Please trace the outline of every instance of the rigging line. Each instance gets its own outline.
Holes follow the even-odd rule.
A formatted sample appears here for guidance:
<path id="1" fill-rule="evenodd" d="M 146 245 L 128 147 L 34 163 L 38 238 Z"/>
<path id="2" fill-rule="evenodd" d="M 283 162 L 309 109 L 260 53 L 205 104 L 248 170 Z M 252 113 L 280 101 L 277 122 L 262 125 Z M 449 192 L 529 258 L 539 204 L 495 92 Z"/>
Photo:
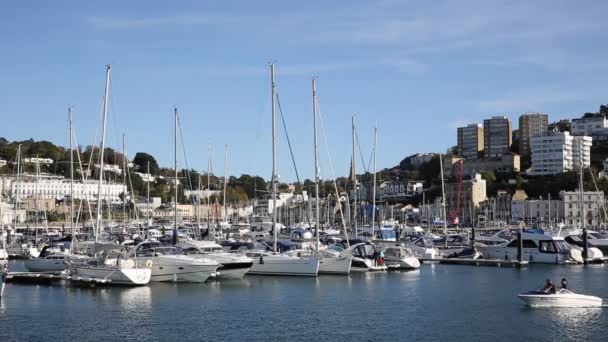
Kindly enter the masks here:
<path id="1" fill-rule="evenodd" d="M 281 118 L 281 120 L 285 133 L 291 157 L 292 162 L 296 176 L 297 181 L 301 186 L 303 192 L 303 184 L 300 179 L 294 156 L 285 121 L 280 102 L 279 97 L 277 91 L 276 96 L 277 104 Z M 312 227 L 309 215 L 308 216 L 308 211 L 304 211 L 308 225 Z M 273 184 L 274 180 L 271 180 L 271 184 Z M 303 193 L 302 195 L 302 200 L 303 202 Z"/>
<path id="2" fill-rule="evenodd" d="M 183 137 L 181 121 L 179 113 L 177 115 L 178 128 L 180 139 L 180 140 L 182 147 L 182 151 L 184 158 L 184 163 L 186 168 L 186 172 L 188 183 L 189 186 L 191 191 L 193 190 L 193 186 L 189 168 L 188 163 L 187 155 L 184 141 Z M 194 204 L 195 206 L 194 196 L 190 196 L 190 200 L 193 206 Z"/>
<path id="3" fill-rule="evenodd" d="M 94 231 L 96 231 L 95 225 L 95 221 L 93 220 L 93 216 L 90 203 L 89 193 L 86 189 L 87 179 L 83 170 L 81 157 L 80 154 L 80 150 L 79 146 L 77 142 L 76 134 L 76 130 L 73 128 L 73 135 L 74 141 L 76 148 L 76 154 L 78 158 L 78 162 L 80 170 L 82 182 L 83 182 L 82 190 L 84 193 L 86 199 L 89 215 Z M 82 205 L 82 197 L 79 206 L 79 212 Z M 76 225 L 78 224 L 78 218 L 77 216 Z"/>
<path id="4" fill-rule="evenodd" d="M 340 202 L 340 198 L 332 162 L 331 154 L 330 152 L 324 125 L 324 121 L 322 113 L 320 110 L 317 110 L 319 117 L 319 121 L 322 131 L 329 163 L 331 173 L 334 185 L 334 189 L 336 193 L 336 199 L 341 217 L 341 219 L 348 248 L 350 246 L 350 242 L 348 237 L 346 223 L 344 215 L 342 208 L 342 204 Z M 317 109 L 319 108 L 318 103 L 317 104 Z"/>
<path id="5" fill-rule="evenodd" d="M 125 171 L 128 178 L 128 182 L 131 190 L 131 201 L 133 204 L 133 210 L 135 217 L 136 221 L 139 225 L 139 217 L 137 209 L 135 206 L 135 197 L 136 199 L 135 193 L 132 182 L 131 174 L 128 161 L 127 154 L 128 156 L 127 148 L 125 147 L 123 158 L 127 158 L 126 169 Z M 126 199 L 126 193 L 125 195 L 125 201 Z"/>
<path id="6" fill-rule="evenodd" d="M 355 138 L 358 149 L 363 166 L 364 170 L 366 173 L 369 172 L 369 167 L 365 165 L 365 161 L 363 156 L 358 135 L 358 131 L 355 127 Z M 370 163 L 371 165 L 371 160 Z M 356 172 L 355 173 L 356 175 Z"/>

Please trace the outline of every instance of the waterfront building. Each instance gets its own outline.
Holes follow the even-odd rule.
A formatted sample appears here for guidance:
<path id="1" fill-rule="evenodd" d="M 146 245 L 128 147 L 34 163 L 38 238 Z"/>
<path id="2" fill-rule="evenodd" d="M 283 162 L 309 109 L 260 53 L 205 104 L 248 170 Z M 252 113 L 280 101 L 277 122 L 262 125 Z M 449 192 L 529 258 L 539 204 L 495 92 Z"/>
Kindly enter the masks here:
<path id="1" fill-rule="evenodd" d="M 511 120 L 504 116 L 495 116 L 491 118 L 484 120 L 483 130 L 484 138 L 484 158 L 498 158 L 509 151 L 512 143 L 512 127 Z"/>
<path id="2" fill-rule="evenodd" d="M 457 128 L 457 138 L 458 154 L 463 157 L 469 159 L 477 159 L 480 153 L 484 148 L 484 128 L 479 124 L 470 124 L 465 127 L 461 127 Z"/>
<path id="3" fill-rule="evenodd" d="M 387 181 L 380 184 L 377 194 L 378 199 L 393 203 L 405 201 L 413 197 L 422 193 L 423 189 L 423 182 L 411 181 L 404 182 L 398 181 Z"/>
<path id="4" fill-rule="evenodd" d="M 62 177 L 58 176 L 42 175 L 39 179 L 32 175 L 22 175 L 18 183 L 15 176 L 3 176 L 1 181 L 4 189 L 9 191 L 9 195 L 14 199 L 22 201 L 30 197 L 44 198 L 49 199 L 63 199 L 70 196 L 70 181 Z M 82 181 L 74 181 L 73 190 L 74 199 L 96 201 L 99 190 L 99 183 L 95 180 L 88 180 L 83 183 Z M 104 200 L 114 203 L 122 203 L 120 198 L 123 193 L 128 194 L 127 188 L 124 184 L 114 183 L 103 181 L 101 188 L 101 193 Z"/>
<path id="5" fill-rule="evenodd" d="M 531 137 L 544 135 L 548 129 L 548 115 L 540 113 L 525 113 L 519 117 L 519 154 L 522 156 L 529 156 L 531 152 L 530 147 L 530 139 Z"/>
<path id="6" fill-rule="evenodd" d="M 486 181 L 482 178 L 480 174 L 476 174 L 469 179 L 462 180 L 461 187 L 457 182 L 451 183 L 445 183 L 446 209 L 448 214 L 456 209 L 458 202 L 458 195 L 460 194 L 459 208 L 460 217 L 470 216 L 470 212 L 475 212 L 479 207 L 480 203 L 487 199 L 486 192 Z M 468 220 L 461 220 L 462 224 L 470 221 Z"/>
<path id="7" fill-rule="evenodd" d="M 24 163 L 29 164 L 34 164 L 49 165 L 53 164 L 53 160 L 49 158 L 37 158 L 33 157 L 35 158 L 24 158 Z"/>
<path id="8" fill-rule="evenodd" d="M 495 196 L 487 199 L 481 202 L 479 206 L 479 215 L 483 217 L 484 222 L 490 221 L 494 221 L 509 222 L 511 219 L 511 208 L 512 198 L 511 194 L 503 190 L 499 190 Z"/>
<path id="9" fill-rule="evenodd" d="M 533 199 L 519 200 L 513 199 L 511 203 L 511 213 L 512 221 L 517 222 L 524 222 L 528 224 L 538 224 L 547 228 L 552 227 L 550 228 L 556 227 L 557 223 L 562 222 L 564 218 L 563 202 L 560 198 L 550 199 Z"/>
<path id="10" fill-rule="evenodd" d="M 573 137 L 567 132 L 549 132 L 542 136 L 538 136 L 532 137 L 530 141 L 532 167 L 529 175 L 553 175 L 577 169 L 581 160 L 584 168 L 590 165 L 590 156 L 591 138 L 585 136 Z"/>
<path id="11" fill-rule="evenodd" d="M 577 191 L 563 191 L 559 194 L 562 205 L 561 211 L 562 210 L 564 214 L 564 222 L 567 226 L 576 227 L 581 227 L 582 223 L 581 218 L 585 220 L 586 227 L 591 228 L 596 228 L 601 226 L 605 227 L 605 199 L 603 191 L 592 192 L 588 191 L 583 192 L 582 211 L 581 208 L 581 194 Z"/>

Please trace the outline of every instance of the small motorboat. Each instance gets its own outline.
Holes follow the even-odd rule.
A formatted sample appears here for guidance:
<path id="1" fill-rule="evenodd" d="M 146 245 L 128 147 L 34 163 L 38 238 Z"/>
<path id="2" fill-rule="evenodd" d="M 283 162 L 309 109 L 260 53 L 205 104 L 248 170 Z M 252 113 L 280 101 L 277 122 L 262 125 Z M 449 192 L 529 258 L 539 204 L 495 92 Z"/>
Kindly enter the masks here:
<path id="1" fill-rule="evenodd" d="M 602 298 L 586 295 L 577 294 L 567 289 L 561 289 L 554 293 L 547 293 L 543 291 L 532 291 L 518 294 L 518 299 L 519 298 L 530 307 L 563 307 L 574 308 L 597 307 L 602 306 Z"/>

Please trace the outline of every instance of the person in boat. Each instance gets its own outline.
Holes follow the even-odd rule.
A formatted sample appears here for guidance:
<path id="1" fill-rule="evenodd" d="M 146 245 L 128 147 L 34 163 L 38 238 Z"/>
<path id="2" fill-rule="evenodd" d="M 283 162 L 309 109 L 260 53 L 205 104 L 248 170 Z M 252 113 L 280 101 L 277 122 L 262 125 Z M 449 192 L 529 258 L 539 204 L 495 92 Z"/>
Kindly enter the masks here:
<path id="1" fill-rule="evenodd" d="M 379 254 L 379 265 L 382 266 L 384 265 L 384 260 L 385 256 L 383 251 L 381 250 Z"/>
<path id="2" fill-rule="evenodd" d="M 568 288 L 568 284 L 566 278 L 562 278 L 561 281 L 561 289 L 563 289 L 567 290 Z"/>
<path id="3" fill-rule="evenodd" d="M 543 287 L 543 292 L 545 293 L 552 294 L 556 293 L 555 285 L 553 283 L 550 279 L 546 279 L 544 289 Z"/>

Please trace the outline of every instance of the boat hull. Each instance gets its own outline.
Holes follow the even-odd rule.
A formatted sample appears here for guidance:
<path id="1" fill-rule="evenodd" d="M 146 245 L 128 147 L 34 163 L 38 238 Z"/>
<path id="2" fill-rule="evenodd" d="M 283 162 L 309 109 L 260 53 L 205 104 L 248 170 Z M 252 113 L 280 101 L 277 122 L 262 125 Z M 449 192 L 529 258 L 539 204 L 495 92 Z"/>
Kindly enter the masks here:
<path id="1" fill-rule="evenodd" d="M 70 268 L 72 278 L 76 278 L 80 277 L 85 278 L 101 279 L 109 281 L 110 284 L 129 285 L 144 285 L 149 283 L 151 279 L 151 270 L 146 268 L 137 268 L 123 269 L 107 267 L 100 267 L 90 266 L 74 266 Z"/>
<path id="2" fill-rule="evenodd" d="M 59 272 L 63 271 L 68 268 L 65 263 L 66 259 L 60 259 L 54 258 L 56 259 L 36 258 L 24 259 L 24 266 L 28 271 L 33 272 Z"/>
<path id="3" fill-rule="evenodd" d="M 309 276 L 314 277 L 318 275 L 319 269 L 319 260 L 315 257 L 306 257 L 302 258 L 283 255 L 264 255 L 253 259 L 252 267 L 247 274 L 250 275 L 266 275 L 289 276 Z"/>
<path id="4" fill-rule="evenodd" d="M 340 257 L 334 258 L 326 257 L 320 259 L 319 264 L 319 274 L 325 274 L 348 275 L 351 270 L 352 261 L 351 263 L 351 258 L 347 257 Z"/>
<path id="5" fill-rule="evenodd" d="M 239 279 L 243 278 L 245 274 L 249 271 L 253 264 L 253 262 L 246 263 L 229 263 L 221 264 L 219 268 L 218 268 L 216 272 L 217 273 L 216 280 L 230 280 Z"/>
<path id="6" fill-rule="evenodd" d="M 574 308 L 597 307 L 601 307 L 603 303 L 601 298 L 593 296 L 581 295 L 572 293 L 566 294 L 540 294 L 536 292 L 520 293 L 517 297 L 530 307 L 563 307 Z"/>
<path id="7" fill-rule="evenodd" d="M 161 256 L 157 257 L 137 257 L 138 266 L 142 267 L 146 266 L 150 268 L 152 273 L 151 278 L 151 282 L 182 282 L 201 283 L 207 281 L 212 274 L 214 274 L 220 264 L 209 260 L 189 258 L 178 256 Z"/>
<path id="8" fill-rule="evenodd" d="M 397 267 L 400 269 L 416 269 L 420 268 L 420 264 L 419 260 L 415 257 L 405 257 L 397 260 L 393 260 L 385 259 L 385 264 L 389 266 Z"/>

